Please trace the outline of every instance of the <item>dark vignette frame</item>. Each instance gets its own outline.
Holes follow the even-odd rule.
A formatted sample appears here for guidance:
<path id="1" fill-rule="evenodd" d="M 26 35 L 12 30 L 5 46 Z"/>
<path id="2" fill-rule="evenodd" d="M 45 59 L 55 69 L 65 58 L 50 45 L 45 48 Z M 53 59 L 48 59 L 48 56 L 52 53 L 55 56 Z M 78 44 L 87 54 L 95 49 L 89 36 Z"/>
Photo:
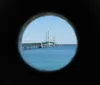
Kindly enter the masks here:
<path id="1" fill-rule="evenodd" d="M 19 34 L 17 42 L 18 49 L 17 47 L 19 55 L 19 56 L 22 61 L 28 66 L 34 70 L 35 70 L 41 73 L 41 72 L 43 73 L 47 73 L 50 72 L 48 73 L 54 72 L 52 73 L 60 71 L 67 67 L 68 68 L 71 62 L 73 62 L 76 57 L 77 54 L 79 49 L 78 50 L 79 39 L 78 35 L 79 36 L 76 29 L 75 28 L 74 23 L 69 20 L 69 19 L 62 15 L 58 13 L 54 12 L 41 12 L 36 14 L 35 15 L 35 16 L 30 17 L 22 26 L 20 31 Z M 65 66 L 57 70 L 49 71 L 43 70 L 41 71 L 37 69 L 32 67 L 29 65 L 28 64 L 28 63 L 23 60 L 21 56 L 22 56 L 21 53 L 21 48 L 20 50 L 21 44 L 22 36 L 24 32 L 24 31 L 29 23 L 36 19 L 37 18 L 41 17 L 42 16 L 46 16 L 44 15 L 48 16 L 46 15 L 52 15 L 57 16 L 63 19 L 70 24 L 70 25 L 73 29 L 76 36 L 77 42 L 77 46 L 75 54 L 70 62 Z"/>

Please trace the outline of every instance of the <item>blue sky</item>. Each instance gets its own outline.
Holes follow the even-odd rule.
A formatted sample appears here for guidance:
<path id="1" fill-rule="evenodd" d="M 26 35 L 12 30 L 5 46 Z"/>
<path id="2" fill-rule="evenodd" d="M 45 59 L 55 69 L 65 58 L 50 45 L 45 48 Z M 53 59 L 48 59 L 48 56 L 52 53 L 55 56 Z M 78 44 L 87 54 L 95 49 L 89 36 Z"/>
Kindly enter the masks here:
<path id="1" fill-rule="evenodd" d="M 61 44 L 77 44 L 77 39 L 74 31 L 72 27 L 68 22 L 61 18 L 56 16 L 49 15 L 47 16 L 43 16 L 36 19 L 30 22 L 27 26 L 23 34 L 22 41 L 22 43 L 42 42 L 46 41 L 46 33 L 48 30 L 49 29 L 50 40 L 52 41 L 52 37 L 55 36 L 55 39 L 56 43 Z"/>

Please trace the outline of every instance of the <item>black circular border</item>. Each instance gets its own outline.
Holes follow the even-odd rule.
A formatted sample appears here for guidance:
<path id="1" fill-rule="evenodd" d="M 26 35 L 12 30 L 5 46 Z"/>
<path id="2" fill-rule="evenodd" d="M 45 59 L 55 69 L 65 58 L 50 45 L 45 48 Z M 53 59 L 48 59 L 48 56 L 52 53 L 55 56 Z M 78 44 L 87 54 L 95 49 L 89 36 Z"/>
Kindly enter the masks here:
<path id="1" fill-rule="evenodd" d="M 41 17 L 42 16 L 46 16 L 44 15 L 48 16 L 46 15 L 52 15 L 57 16 L 63 19 L 68 22 L 73 29 L 75 33 L 77 41 L 77 46 L 75 54 L 72 60 L 65 66 L 57 70 L 49 71 L 43 70 L 41 71 L 37 69 L 32 67 L 33 66 L 28 65 L 28 63 L 26 63 L 27 65 L 28 66 L 32 68 L 32 69 L 37 71 L 40 72 L 44 72 L 42 73 L 46 72 L 44 73 L 52 72 L 56 72 L 62 70 L 67 67 L 68 67 L 70 63 L 74 60 L 78 50 L 78 42 L 77 31 L 76 31 L 73 23 L 68 20 L 70 19 L 68 19 L 62 15 L 54 12 L 40 12 L 42 13 L 37 13 L 35 16 L 31 17 L 26 21 L 22 27 L 21 31 L 19 32 L 18 43 L 18 49 L 20 57 L 22 56 L 20 52 L 21 52 L 20 47 L 21 47 L 21 43 L 19 42 L 21 42 L 23 33 L 27 26 L 31 21 L 36 19 L 37 18 Z M 21 61 L 22 59 L 25 64 L 25 61 L 21 58 Z"/>

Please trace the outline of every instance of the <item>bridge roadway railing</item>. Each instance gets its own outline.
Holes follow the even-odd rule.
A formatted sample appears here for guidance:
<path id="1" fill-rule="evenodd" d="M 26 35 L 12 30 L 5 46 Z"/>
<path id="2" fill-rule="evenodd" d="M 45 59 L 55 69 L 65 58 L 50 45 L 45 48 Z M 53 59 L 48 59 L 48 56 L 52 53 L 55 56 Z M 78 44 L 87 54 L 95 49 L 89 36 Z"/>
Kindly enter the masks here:
<path id="1" fill-rule="evenodd" d="M 42 43 L 24 43 L 23 42 L 22 47 L 24 50 L 30 49 L 34 49 L 38 48 L 41 44 Z M 48 42 L 42 42 L 43 47 L 47 47 L 47 44 Z M 51 42 L 50 43 L 54 44 L 55 43 Z"/>

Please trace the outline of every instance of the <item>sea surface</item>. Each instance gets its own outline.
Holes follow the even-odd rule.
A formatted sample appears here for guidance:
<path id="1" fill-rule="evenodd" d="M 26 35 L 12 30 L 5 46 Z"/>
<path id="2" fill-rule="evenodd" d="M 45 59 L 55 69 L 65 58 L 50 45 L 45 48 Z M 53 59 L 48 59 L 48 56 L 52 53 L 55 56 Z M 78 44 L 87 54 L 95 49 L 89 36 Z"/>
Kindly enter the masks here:
<path id="1" fill-rule="evenodd" d="M 60 69 L 65 67 L 66 66 L 70 63 L 71 63 L 71 61 L 75 55 L 77 51 L 77 45 L 69 45 L 65 46 L 58 46 L 46 48 L 42 48 L 27 50 L 23 50 L 21 51 L 22 59 L 30 66 L 38 70 L 43 71 L 49 71 L 60 70 Z"/>

